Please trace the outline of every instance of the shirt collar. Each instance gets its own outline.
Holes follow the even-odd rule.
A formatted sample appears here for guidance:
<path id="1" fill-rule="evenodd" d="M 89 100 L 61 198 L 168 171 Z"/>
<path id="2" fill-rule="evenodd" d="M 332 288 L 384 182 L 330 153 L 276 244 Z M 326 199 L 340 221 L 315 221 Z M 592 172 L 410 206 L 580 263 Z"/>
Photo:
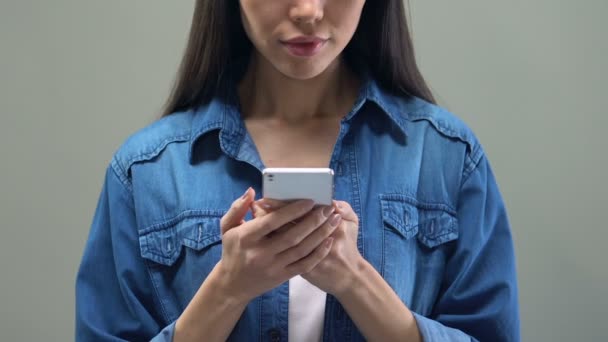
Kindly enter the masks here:
<path id="1" fill-rule="evenodd" d="M 361 78 L 362 80 L 362 84 L 359 97 L 364 103 L 371 103 L 377 106 L 380 111 L 386 115 L 399 129 L 404 134 L 406 134 L 406 113 L 407 108 L 404 108 L 404 98 L 393 95 L 382 89 L 378 83 L 370 76 L 369 72 L 364 72 Z M 358 110 L 350 112 L 345 119 L 350 120 L 357 114 Z"/>
<path id="2" fill-rule="evenodd" d="M 243 140 L 246 130 L 245 126 L 242 120 L 236 92 L 236 82 L 226 82 L 224 95 L 213 98 L 211 102 L 198 108 L 194 112 L 190 145 L 190 158 L 192 159 L 196 142 L 204 135 L 212 131 L 219 130 L 221 147 L 228 155 L 237 156 L 240 142 Z M 368 72 L 364 72 L 361 76 L 361 85 L 358 97 L 353 108 L 343 120 L 349 123 L 357 114 L 365 104 L 372 103 L 393 122 L 402 133 L 406 134 L 407 113 L 418 107 L 417 102 L 422 101 L 414 97 L 406 98 L 392 94 L 382 89 L 378 83 L 372 78 Z"/>

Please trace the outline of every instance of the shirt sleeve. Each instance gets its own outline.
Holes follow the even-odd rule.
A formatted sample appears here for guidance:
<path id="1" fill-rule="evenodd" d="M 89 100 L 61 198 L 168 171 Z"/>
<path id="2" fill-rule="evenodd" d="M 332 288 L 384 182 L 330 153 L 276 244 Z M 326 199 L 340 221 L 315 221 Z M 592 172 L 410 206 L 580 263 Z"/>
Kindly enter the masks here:
<path id="1" fill-rule="evenodd" d="M 520 341 L 518 299 L 514 250 L 509 224 L 504 204 L 494 177 L 487 159 L 483 155 L 474 170 L 465 178 L 460 190 L 457 214 L 459 225 L 459 238 L 455 249 L 448 259 L 442 287 L 432 315 L 428 318 L 415 314 L 418 326 L 424 341 Z"/>
<path id="2" fill-rule="evenodd" d="M 174 323 L 164 326 L 162 314 L 153 308 L 159 307 L 155 301 L 154 290 L 144 262 L 139 253 L 139 243 L 132 194 L 118 176 L 117 165 L 113 163 L 108 169 L 76 280 L 76 308 L 75 329 L 76 341 L 141 341 L 145 340 L 162 341 L 173 341 Z"/>

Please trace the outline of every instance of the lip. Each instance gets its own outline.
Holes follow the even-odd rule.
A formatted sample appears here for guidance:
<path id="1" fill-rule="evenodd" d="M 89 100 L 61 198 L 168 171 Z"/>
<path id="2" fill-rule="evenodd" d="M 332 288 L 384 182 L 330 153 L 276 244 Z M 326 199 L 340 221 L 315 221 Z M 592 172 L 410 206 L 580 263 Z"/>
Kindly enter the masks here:
<path id="1" fill-rule="evenodd" d="M 282 45 L 285 46 L 289 53 L 297 57 L 311 57 L 315 55 L 320 51 L 327 41 L 328 40 L 319 37 L 313 36 L 300 36 L 285 41 L 281 41 Z"/>

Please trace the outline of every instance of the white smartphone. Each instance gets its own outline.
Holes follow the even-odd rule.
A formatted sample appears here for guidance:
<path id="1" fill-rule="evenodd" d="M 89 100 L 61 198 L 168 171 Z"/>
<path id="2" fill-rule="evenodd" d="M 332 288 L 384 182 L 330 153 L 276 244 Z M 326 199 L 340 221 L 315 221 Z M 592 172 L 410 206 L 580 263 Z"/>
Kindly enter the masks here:
<path id="1" fill-rule="evenodd" d="M 287 201 L 306 199 L 310 199 L 314 201 L 316 205 L 331 205 L 334 194 L 334 171 L 329 168 L 267 168 L 263 170 L 263 197 L 271 199 Z"/>

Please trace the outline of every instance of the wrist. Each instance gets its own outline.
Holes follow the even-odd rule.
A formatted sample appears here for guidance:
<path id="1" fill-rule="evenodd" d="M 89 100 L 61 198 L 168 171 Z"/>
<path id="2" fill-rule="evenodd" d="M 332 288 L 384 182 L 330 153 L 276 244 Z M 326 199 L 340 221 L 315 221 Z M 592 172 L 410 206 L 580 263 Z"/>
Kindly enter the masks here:
<path id="1" fill-rule="evenodd" d="M 358 259 L 353 262 L 349 272 L 349 276 L 345 278 L 344 285 L 339 288 L 334 295 L 340 301 L 344 298 L 350 297 L 356 294 L 357 290 L 363 288 L 365 285 L 365 280 L 368 275 L 370 271 L 373 271 L 373 266 L 359 254 Z"/>
<path id="2" fill-rule="evenodd" d="M 231 281 L 230 272 L 224 267 L 222 261 L 220 260 L 209 275 L 209 284 L 217 298 L 223 298 L 228 305 L 238 307 L 245 306 L 253 299 L 246 295 L 246 292 L 233 286 L 239 282 Z"/>
<path id="3" fill-rule="evenodd" d="M 245 297 L 241 295 L 230 287 L 231 283 L 227 273 L 219 262 L 206 278 L 184 311 L 176 321 L 175 326 L 174 341 L 199 341 L 204 339 L 211 341 L 224 341 L 249 302 Z"/>

